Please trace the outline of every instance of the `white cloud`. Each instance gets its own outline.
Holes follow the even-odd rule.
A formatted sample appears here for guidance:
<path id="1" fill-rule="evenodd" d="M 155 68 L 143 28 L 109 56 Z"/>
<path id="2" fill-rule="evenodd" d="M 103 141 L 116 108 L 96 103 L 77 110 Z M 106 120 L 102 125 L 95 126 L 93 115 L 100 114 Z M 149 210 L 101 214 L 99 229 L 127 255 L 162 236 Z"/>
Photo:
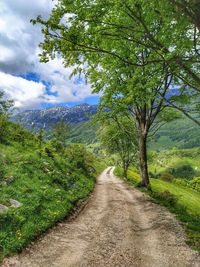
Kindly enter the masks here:
<path id="1" fill-rule="evenodd" d="M 79 101 L 91 95 L 91 87 L 82 83 L 76 83 L 74 77 L 71 81 L 69 79 L 72 69 L 63 67 L 61 59 L 56 59 L 46 64 L 40 63 L 38 57 L 38 46 L 42 39 L 39 25 L 34 26 L 30 23 L 30 19 L 34 18 L 38 15 L 42 15 L 46 19 L 49 15 L 55 1 L 53 2 L 49 0 L 36 0 L 32 1 L 22 0 L 0 0 L 0 70 L 1 74 L 0 79 L 0 89 L 6 90 L 7 94 L 13 98 L 16 102 L 16 105 L 23 108 L 29 108 L 38 107 L 41 102 L 49 102 L 54 103 L 75 101 Z M 28 73 L 30 72 L 37 73 L 40 77 L 40 81 L 39 83 L 28 81 L 17 76 Z M 56 92 L 58 96 L 52 95 L 48 96 L 42 81 L 48 82 L 51 84 L 50 91 L 55 93 Z"/>
<path id="2" fill-rule="evenodd" d="M 75 101 L 79 101 L 91 95 L 91 90 L 90 86 L 85 84 L 84 81 L 79 81 L 81 82 L 77 83 L 77 77 L 73 77 L 72 79 L 68 79 L 72 71 L 72 68 L 65 68 L 63 67 L 61 59 L 56 59 L 44 64 L 38 64 L 37 68 L 41 76 L 42 81 L 43 80 L 47 80 L 51 82 L 51 92 L 53 93 L 57 92 L 57 97 L 52 97 L 52 102 L 57 103 L 62 102 Z"/>
<path id="3" fill-rule="evenodd" d="M 6 48 L 9 52 L 9 60 L 1 57 L 0 62 L 0 70 L 14 74 L 21 74 L 25 72 L 32 71 L 35 64 L 38 60 L 36 52 L 38 45 L 42 39 L 39 26 L 33 26 L 30 22 L 30 20 L 40 14 L 44 17 L 47 17 L 52 7 L 52 2 L 48 0 L 33 0 L 30 5 L 30 1 L 20 0 L 0 0 L 0 36 L 1 34 L 0 43 L 1 47 L 5 52 Z M 12 53 L 12 57 L 10 56 Z"/>
<path id="4" fill-rule="evenodd" d="M 7 97 L 15 101 L 15 106 L 18 108 L 25 108 L 39 106 L 41 101 L 45 100 L 44 97 L 45 87 L 42 83 L 38 83 L 33 81 L 29 81 L 21 77 L 14 76 L 9 74 L 6 74 L 2 72 L 0 72 L 1 89 L 3 89 L 6 94 Z M 46 101 L 48 100 L 47 98 Z"/>

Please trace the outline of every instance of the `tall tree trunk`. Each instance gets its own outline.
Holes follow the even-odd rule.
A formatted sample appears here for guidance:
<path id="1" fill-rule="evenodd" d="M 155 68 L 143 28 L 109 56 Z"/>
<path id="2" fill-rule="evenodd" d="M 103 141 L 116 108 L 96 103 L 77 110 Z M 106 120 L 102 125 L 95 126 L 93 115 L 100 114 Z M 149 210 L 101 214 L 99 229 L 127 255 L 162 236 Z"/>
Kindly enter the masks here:
<path id="1" fill-rule="evenodd" d="M 123 177 L 127 178 L 127 175 L 129 164 L 128 164 L 124 162 L 123 165 Z"/>
<path id="2" fill-rule="evenodd" d="M 139 146 L 140 162 L 139 161 L 140 166 L 141 182 L 141 186 L 144 187 L 149 187 L 150 184 L 148 172 L 147 152 L 147 134 L 141 133 L 140 132 L 139 141 Z"/>

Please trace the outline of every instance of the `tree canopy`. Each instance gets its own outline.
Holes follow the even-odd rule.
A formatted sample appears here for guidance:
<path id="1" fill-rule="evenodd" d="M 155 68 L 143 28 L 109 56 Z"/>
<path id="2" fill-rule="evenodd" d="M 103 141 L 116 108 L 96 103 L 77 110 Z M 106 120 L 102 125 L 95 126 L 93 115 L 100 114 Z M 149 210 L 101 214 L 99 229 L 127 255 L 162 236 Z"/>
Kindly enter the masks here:
<path id="1" fill-rule="evenodd" d="M 102 103 L 106 106 L 115 106 L 119 109 L 128 110 L 136 119 L 139 136 L 140 160 L 140 168 L 143 186 L 148 186 L 149 182 L 148 176 L 146 143 L 149 131 L 160 112 L 167 108 L 178 109 L 195 121 L 200 124 L 198 120 L 194 119 L 188 112 L 192 110 L 196 110 L 199 100 L 200 85 L 199 60 L 198 50 L 199 46 L 199 33 L 196 25 L 190 16 L 184 16 L 184 9 L 178 17 L 177 10 L 170 0 L 159 1 L 155 0 L 148 1 L 142 0 L 126 1 L 114 0 L 99 0 L 93 1 L 81 0 L 58 0 L 57 4 L 53 10 L 49 19 L 45 22 L 40 16 L 32 23 L 40 23 L 43 27 L 44 40 L 41 46 L 42 50 L 41 61 L 46 62 L 58 56 L 62 57 L 64 65 L 74 67 L 73 75 L 83 73 L 93 88 L 95 92 L 103 91 Z"/>

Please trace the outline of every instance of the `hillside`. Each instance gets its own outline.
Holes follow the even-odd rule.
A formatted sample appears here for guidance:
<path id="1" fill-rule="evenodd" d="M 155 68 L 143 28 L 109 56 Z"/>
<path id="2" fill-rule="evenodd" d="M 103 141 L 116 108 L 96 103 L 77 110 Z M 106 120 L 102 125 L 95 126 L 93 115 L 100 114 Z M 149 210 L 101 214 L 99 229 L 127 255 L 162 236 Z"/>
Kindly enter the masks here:
<path id="1" fill-rule="evenodd" d="M 181 149 L 185 149 L 189 148 L 200 147 L 200 137 L 199 139 L 200 128 L 199 126 L 189 119 L 185 117 L 182 118 L 168 123 L 162 127 L 160 129 L 149 141 L 149 149 L 154 150 L 171 149 L 175 147 Z"/>
<path id="2" fill-rule="evenodd" d="M 98 141 L 97 139 L 96 132 L 98 128 L 99 127 L 90 121 L 82 123 L 72 125 L 71 132 L 69 140 L 69 142 L 73 143 L 77 143 L 92 144 L 97 142 Z"/>
<path id="3" fill-rule="evenodd" d="M 2 258 L 14 252 L 19 251 L 42 233 L 59 221 L 67 217 L 78 201 L 87 197 L 93 189 L 96 176 L 105 165 L 101 165 L 87 149 L 82 145 L 74 144 L 59 152 L 52 142 L 41 140 L 38 134 L 34 134 L 20 126 L 4 119 L 0 115 L 1 128 L 3 135 L 0 136 L 0 230 L 0 263 Z"/>
<path id="4" fill-rule="evenodd" d="M 162 150 L 175 148 L 182 149 L 188 149 L 198 147 L 200 147 L 200 141 L 199 134 L 200 130 L 199 126 L 187 118 L 184 118 L 176 120 L 165 125 L 161 127 L 157 133 L 153 137 L 149 138 L 148 144 L 149 150 Z M 72 128 L 70 140 L 73 142 L 79 142 L 88 144 L 96 142 L 97 138 L 95 133 L 98 128 L 99 127 L 89 122 L 80 123 L 72 126 Z"/>
<path id="5" fill-rule="evenodd" d="M 93 122 L 88 121 L 92 115 L 96 114 L 98 107 L 99 106 L 95 105 L 81 104 L 83 105 L 78 105 L 71 108 L 65 107 L 57 107 L 40 110 L 36 110 L 24 111 L 16 115 L 11 118 L 12 121 L 19 122 L 23 126 L 29 129 L 33 129 L 37 130 L 45 126 L 47 130 L 50 129 L 51 125 L 61 120 L 63 120 L 71 124 L 71 134 L 68 142 L 77 143 L 82 143 L 89 144 L 97 142 L 96 131 L 99 127 Z M 199 126 L 184 116 L 183 118 L 175 121 L 170 122 L 160 128 L 158 132 L 154 136 L 149 139 L 148 145 L 151 150 L 171 149 L 175 147 L 180 149 L 184 149 L 196 147 L 200 147 L 199 130 Z"/>

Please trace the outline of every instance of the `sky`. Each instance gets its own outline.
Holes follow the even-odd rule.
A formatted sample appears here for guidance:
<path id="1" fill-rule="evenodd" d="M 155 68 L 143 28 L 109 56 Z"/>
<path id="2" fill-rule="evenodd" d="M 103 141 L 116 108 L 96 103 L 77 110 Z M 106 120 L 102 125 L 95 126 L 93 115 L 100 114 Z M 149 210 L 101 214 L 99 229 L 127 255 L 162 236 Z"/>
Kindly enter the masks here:
<path id="1" fill-rule="evenodd" d="M 48 18 L 54 3 L 50 0 L 36 0 L 32 1 L 24 0 L 0 0 L 0 90 L 4 91 L 7 97 L 13 99 L 15 103 L 15 107 L 20 110 L 44 108 L 54 106 L 71 106 L 82 103 L 96 104 L 98 101 L 98 95 L 92 95 L 90 85 L 86 85 L 83 79 L 78 79 L 76 76 L 69 80 L 69 76 L 72 72 L 72 68 L 64 68 L 62 64 L 62 59 L 57 58 L 47 63 L 40 63 L 38 55 L 40 51 L 38 45 L 42 40 L 42 36 L 39 25 L 33 26 L 29 21 L 41 14 L 43 18 Z"/>

